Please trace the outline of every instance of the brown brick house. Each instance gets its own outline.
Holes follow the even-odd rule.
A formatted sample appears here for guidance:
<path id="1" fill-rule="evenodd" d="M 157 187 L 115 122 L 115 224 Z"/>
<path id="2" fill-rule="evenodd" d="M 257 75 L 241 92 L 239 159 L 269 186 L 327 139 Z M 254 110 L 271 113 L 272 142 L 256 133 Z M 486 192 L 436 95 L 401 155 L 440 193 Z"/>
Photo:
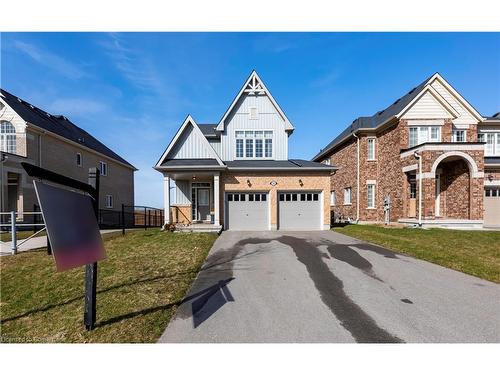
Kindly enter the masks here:
<path id="1" fill-rule="evenodd" d="M 87 181 L 89 167 L 97 167 L 101 170 L 100 189 L 100 205 L 101 209 L 116 210 L 121 209 L 121 204 L 134 206 L 134 174 L 136 168 L 97 139 L 62 115 L 51 114 L 2 89 L 0 93 L 0 212 L 17 211 L 19 220 L 30 221 L 34 217 L 23 213 L 33 211 L 34 205 L 38 203 L 32 180 L 25 172 L 20 163 L 27 162 L 56 172 L 81 181 Z"/>
<path id="2" fill-rule="evenodd" d="M 359 117 L 314 157 L 313 161 L 337 165 L 339 169 L 331 180 L 331 209 L 339 219 L 359 222 L 383 222 L 387 219 L 392 222 L 435 226 L 500 226 L 500 118 L 498 114 L 491 117 L 483 117 L 442 77 L 436 73 L 385 109 L 369 117 Z"/>
<path id="3" fill-rule="evenodd" d="M 163 174 L 164 184 L 165 224 L 175 224 L 179 230 L 201 230 L 218 231 L 222 229 L 239 230 L 319 230 L 330 228 L 330 176 L 336 167 L 311 161 L 288 158 L 288 139 L 294 128 L 257 73 L 253 71 L 219 122 L 212 124 L 198 124 L 190 115 L 186 118 L 154 168 Z"/>

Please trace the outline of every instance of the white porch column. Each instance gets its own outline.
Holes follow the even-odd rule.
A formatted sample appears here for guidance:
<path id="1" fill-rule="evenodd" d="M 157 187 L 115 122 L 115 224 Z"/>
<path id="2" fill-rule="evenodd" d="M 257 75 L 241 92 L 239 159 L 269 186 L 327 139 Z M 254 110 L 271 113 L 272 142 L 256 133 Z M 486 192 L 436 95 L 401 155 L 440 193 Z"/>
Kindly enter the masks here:
<path id="1" fill-rule="evenodd" d="M 164 225 L 166 225 L 170 223 L 170 178 L 166 175 L 164 175 L 163 191 L 164 195 Z"/>
<path id="2" fill-rule="evenodd" d="M 215 212 L 214 217 L 214 225 L 219 225 L 220 221 L 220 204 L 219 200 L 220 196 L 219 183 L 219 173 L 217 172 L 214 176 L 214 208 Z"/>

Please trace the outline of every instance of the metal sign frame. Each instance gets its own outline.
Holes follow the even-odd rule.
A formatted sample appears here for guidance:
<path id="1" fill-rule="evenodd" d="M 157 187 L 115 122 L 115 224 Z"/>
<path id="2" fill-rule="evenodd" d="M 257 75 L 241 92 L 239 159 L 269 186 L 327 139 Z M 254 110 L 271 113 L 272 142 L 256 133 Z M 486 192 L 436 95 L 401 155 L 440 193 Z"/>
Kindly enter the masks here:
<path id="1" fill-rule="evenodd" d="M 98 168 L 89 168 L 88 183 L 85 183 L 26 162 L 21 163 L 28 176 L 42 180 L 49 181 L 61 185 L 86 192 L 90 195 L 94 212 L 97 220 L 99 209 L 99 188 L 100 172 Z M 85 265 L 85 298 L 84 321 L 85 328 L 90 331 L 94 329 L 96 320 L 96 296 L 97 274 L 97 262 Z"/>

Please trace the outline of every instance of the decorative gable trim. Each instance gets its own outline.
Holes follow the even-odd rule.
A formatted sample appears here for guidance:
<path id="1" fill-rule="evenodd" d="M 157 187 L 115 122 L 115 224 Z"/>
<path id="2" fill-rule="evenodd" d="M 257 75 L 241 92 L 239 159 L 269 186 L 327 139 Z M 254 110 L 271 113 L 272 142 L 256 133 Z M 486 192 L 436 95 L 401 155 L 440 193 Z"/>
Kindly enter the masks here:
<path id="1" fill-rule="evenodd" d="M 436 73 L 427 81 L 425 89 L 418 95 L 416 99 L 422 94 L 426 92 L 431 87 L 433 95 L 437 94 L 440 99 L 440 102 L 446 103 L 446 105 L 452 109 L 456 117 L 455 118 L 461 115 L 431 86 L 434 81 L 439 81 L 444 87 L 465 109 L 479 122 L 481 122 L 485 120 L 477 110 L 461 95 L 438 73 Z M 397 115 L 398 119 L 413 103 L 413 101 Z"/>
<path id="2" fill-rule="evenodd" d="M 283 111 L 254 69 L 231 104 L 227 110 L 224 114 L 218 125 L 216 129 L 218 131 L 224 131 L 225 125 L 225 121 L 236 105 L 241 96 L 246 93 L 250 95 L 267 95 L 271 102 L 274 106 L 285 122 L 285 130 L 293 132 L 294 128 Z"/>
<path id="3" fill-rule="evenodd" d="M 173 149 L 186 128 L 189 124 L 193 127 L 193 131 L 198 135 L 207 149 L 212 158 L 215 159 L 220 166 L 224 166 L 224 164 L 218 155 L 208 141 L 192 117 L 189 114 L 180 127 L 172 140 L 169 144 L 167 148 L 159 160 L 156 164 L 155 168 L 160 167 L 165 160 L 169 154 Z"/>
<path id="4" fill-rule="evenodd" d="M 426 85 L 426 87 L 400 112 L 395 116 L 399 118 L 409 111 L 423 96 L 427 93 L 431 94 L 434 99 L 447 111 L 448 111 L 453 118 L 457 118 L 461 115 L 437 92 L 434 88 L 429 85 L 433 80 L 431 79 Z"/>

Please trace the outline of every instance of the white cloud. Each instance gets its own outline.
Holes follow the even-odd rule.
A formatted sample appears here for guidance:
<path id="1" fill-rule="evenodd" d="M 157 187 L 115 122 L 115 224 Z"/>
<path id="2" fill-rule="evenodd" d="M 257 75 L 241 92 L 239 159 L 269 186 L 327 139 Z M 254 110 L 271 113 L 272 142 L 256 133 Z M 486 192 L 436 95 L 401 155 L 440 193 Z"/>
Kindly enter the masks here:
<path id="1" fill-rule="evenodd" d="M 68 61 L 57 55 L 47 51 L 39 49 L 37 46 L 17 40 L 14 43 L 14 47 L 27 55 L 39 63 L 71 79 L 81 79 L 89 75 L 77 65 Z"/>

